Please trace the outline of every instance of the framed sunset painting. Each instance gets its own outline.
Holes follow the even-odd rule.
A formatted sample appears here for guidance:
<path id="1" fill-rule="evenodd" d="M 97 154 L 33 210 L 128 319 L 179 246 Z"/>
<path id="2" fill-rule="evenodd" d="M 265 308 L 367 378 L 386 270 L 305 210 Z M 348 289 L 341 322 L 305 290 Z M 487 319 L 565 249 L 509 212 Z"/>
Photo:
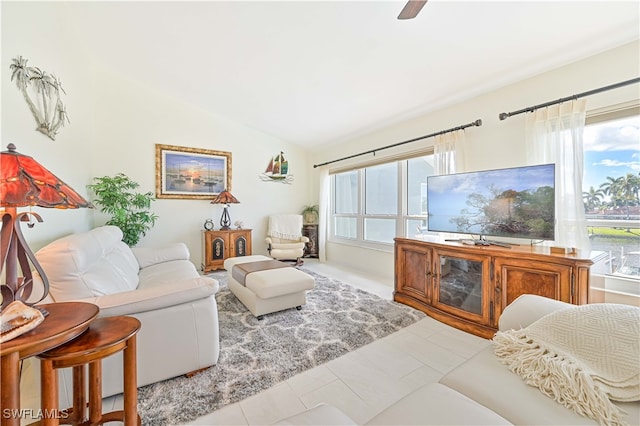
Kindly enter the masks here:
<path id="1" fill-rule="evenodd" d="M 209 199 L 214 197 L 224 190 L 231 190 L 231 152 L 168 145 L 156 144 L 156 198 L 191 199 Z"/>

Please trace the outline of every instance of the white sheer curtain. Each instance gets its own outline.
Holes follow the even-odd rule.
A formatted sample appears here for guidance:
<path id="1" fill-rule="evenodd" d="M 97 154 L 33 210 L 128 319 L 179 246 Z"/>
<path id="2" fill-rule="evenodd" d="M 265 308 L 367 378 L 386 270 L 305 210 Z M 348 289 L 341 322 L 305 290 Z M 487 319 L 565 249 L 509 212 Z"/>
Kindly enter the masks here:
<path id="1" fill-rule="evenodd" d="M 530 164 L 536 164 L 555 163 L 556 185 L 555 210 L 556 220 L 555 231 L 556 235 L 554 244 L 565 247 L 575 247 L 579 249 L 589 251 L 590 247 L 582 196 L 583 162 L 583 138 L 586 113 L 586 100 L 574 100 L 534 111 L 526 115 L 526 134 L 527 158 Z"/>
<path id="2" fill-rule="evenodd" d="M 323 263 L 326 262 L 326 244 L 328 232 L 330 201 L 330 178 L 328 168 L 327 166 L 322 166 L 319 171 L 320 171 L 319 181 L 320 185 L 319 192 L 319 215 L 318 238 L 319 261 Z"/>
<path id="3" fill-rule="evenodd" d="M 449 174 L 464 171 L 464 155 L 465 133 L 462 129 L 457 131 L 446 133 L 442 135 L 436 136 L 434 146 L 434 167 L 436 175 Z"/>
<path id="4" fill-rule="evenodd" d="M 464 171 L 464 157 L 465 133 L 462 129 L 457 131 L 446 133 L 442 135 L 436 136 L 434 144 L 434 175 L 445 175 Z M 451 239 L 462 238 L 458 234 L 439 232 L 438 235 L 440 239 Z"/>

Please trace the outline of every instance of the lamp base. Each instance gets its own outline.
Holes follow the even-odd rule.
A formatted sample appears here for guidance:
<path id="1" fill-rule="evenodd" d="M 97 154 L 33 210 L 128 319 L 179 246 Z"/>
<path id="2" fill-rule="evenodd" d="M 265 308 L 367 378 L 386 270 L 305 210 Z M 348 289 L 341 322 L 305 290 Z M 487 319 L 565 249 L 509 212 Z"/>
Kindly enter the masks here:
<path id="1" fill-rule="evenodd" d="M 220 224 L 221 227 L 220 230 L 231 230 L 230 226 L 231 222 L 229 213 L 228 212 L 228 206 L 224 206 L 223 213 L 221 217 Z"/>
<path id="2" fill-rule="evenodd" d="M 41 217 L 34 212 L 24 212 L 17 214 L 16 208 L 7 208 L 2 217 L 2 225 L 0 241 L 0 257 L 3 261 L 0 265 L 0 275 L 4 269 L 5 283 L 0 285 L 0 293 L 2 297 L 0 304 L 0 311 L 17 299 L 30 306 L 39 302 L 47 296 L 49 285 L 45 274 L 26 242 L 20 228 L 20 221 L 28 221 L 27 216 L 33 216 L 38 222 L 42 222 Z M 29 260 L 40 276 L 44 285 L 42 297 L 38 301 L 26 303 L 32 293 L 33 278 Z M 18 277 L 18 268 L 22 269 L 23 277 Z"/>

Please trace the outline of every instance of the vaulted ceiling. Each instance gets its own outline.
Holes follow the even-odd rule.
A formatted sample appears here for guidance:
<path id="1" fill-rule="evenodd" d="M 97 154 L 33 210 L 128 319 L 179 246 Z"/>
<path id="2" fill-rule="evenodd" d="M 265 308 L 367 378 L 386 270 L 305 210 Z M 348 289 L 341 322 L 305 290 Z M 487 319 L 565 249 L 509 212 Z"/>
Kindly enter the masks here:
<path id="1" fill-rule="evenodd" d="M 98 65 L 194 105 L 287 141 L 312 148 L 325 143 L 336 143 L 488 91 L 640 38 L 639 1 L 472 1 L 430 0 L 414 20 L 396 20 L 405 1 L 218 1 L 60 2 L 61 14 Z"/>

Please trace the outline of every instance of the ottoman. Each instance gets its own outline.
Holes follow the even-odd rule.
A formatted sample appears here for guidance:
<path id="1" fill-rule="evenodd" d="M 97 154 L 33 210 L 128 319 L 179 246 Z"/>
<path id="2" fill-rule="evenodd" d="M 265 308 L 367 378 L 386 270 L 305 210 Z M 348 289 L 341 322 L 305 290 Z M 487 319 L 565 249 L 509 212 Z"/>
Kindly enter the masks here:
<path id="1" fill-rule="evenodd" d="M 299 310 L 306 302 L 306 291 L 314 288 L 315 280 L 309 275 L 283 262 L 278 262 L 269 257 L 257 255 L 229 258 L 224 261 L 224 266 L 228 276 L 228 286 L 231 291 L 249 310 L 252 314 L 260 320 L 266 314 L 275 312 L 295 307 Z M 268 263 L 281 264 L 275 269 L 259 270 L 246 274 L 244 284 L 234 278 L 233 267 L 242 263 L 259 262 L 272 261 Z"/>

